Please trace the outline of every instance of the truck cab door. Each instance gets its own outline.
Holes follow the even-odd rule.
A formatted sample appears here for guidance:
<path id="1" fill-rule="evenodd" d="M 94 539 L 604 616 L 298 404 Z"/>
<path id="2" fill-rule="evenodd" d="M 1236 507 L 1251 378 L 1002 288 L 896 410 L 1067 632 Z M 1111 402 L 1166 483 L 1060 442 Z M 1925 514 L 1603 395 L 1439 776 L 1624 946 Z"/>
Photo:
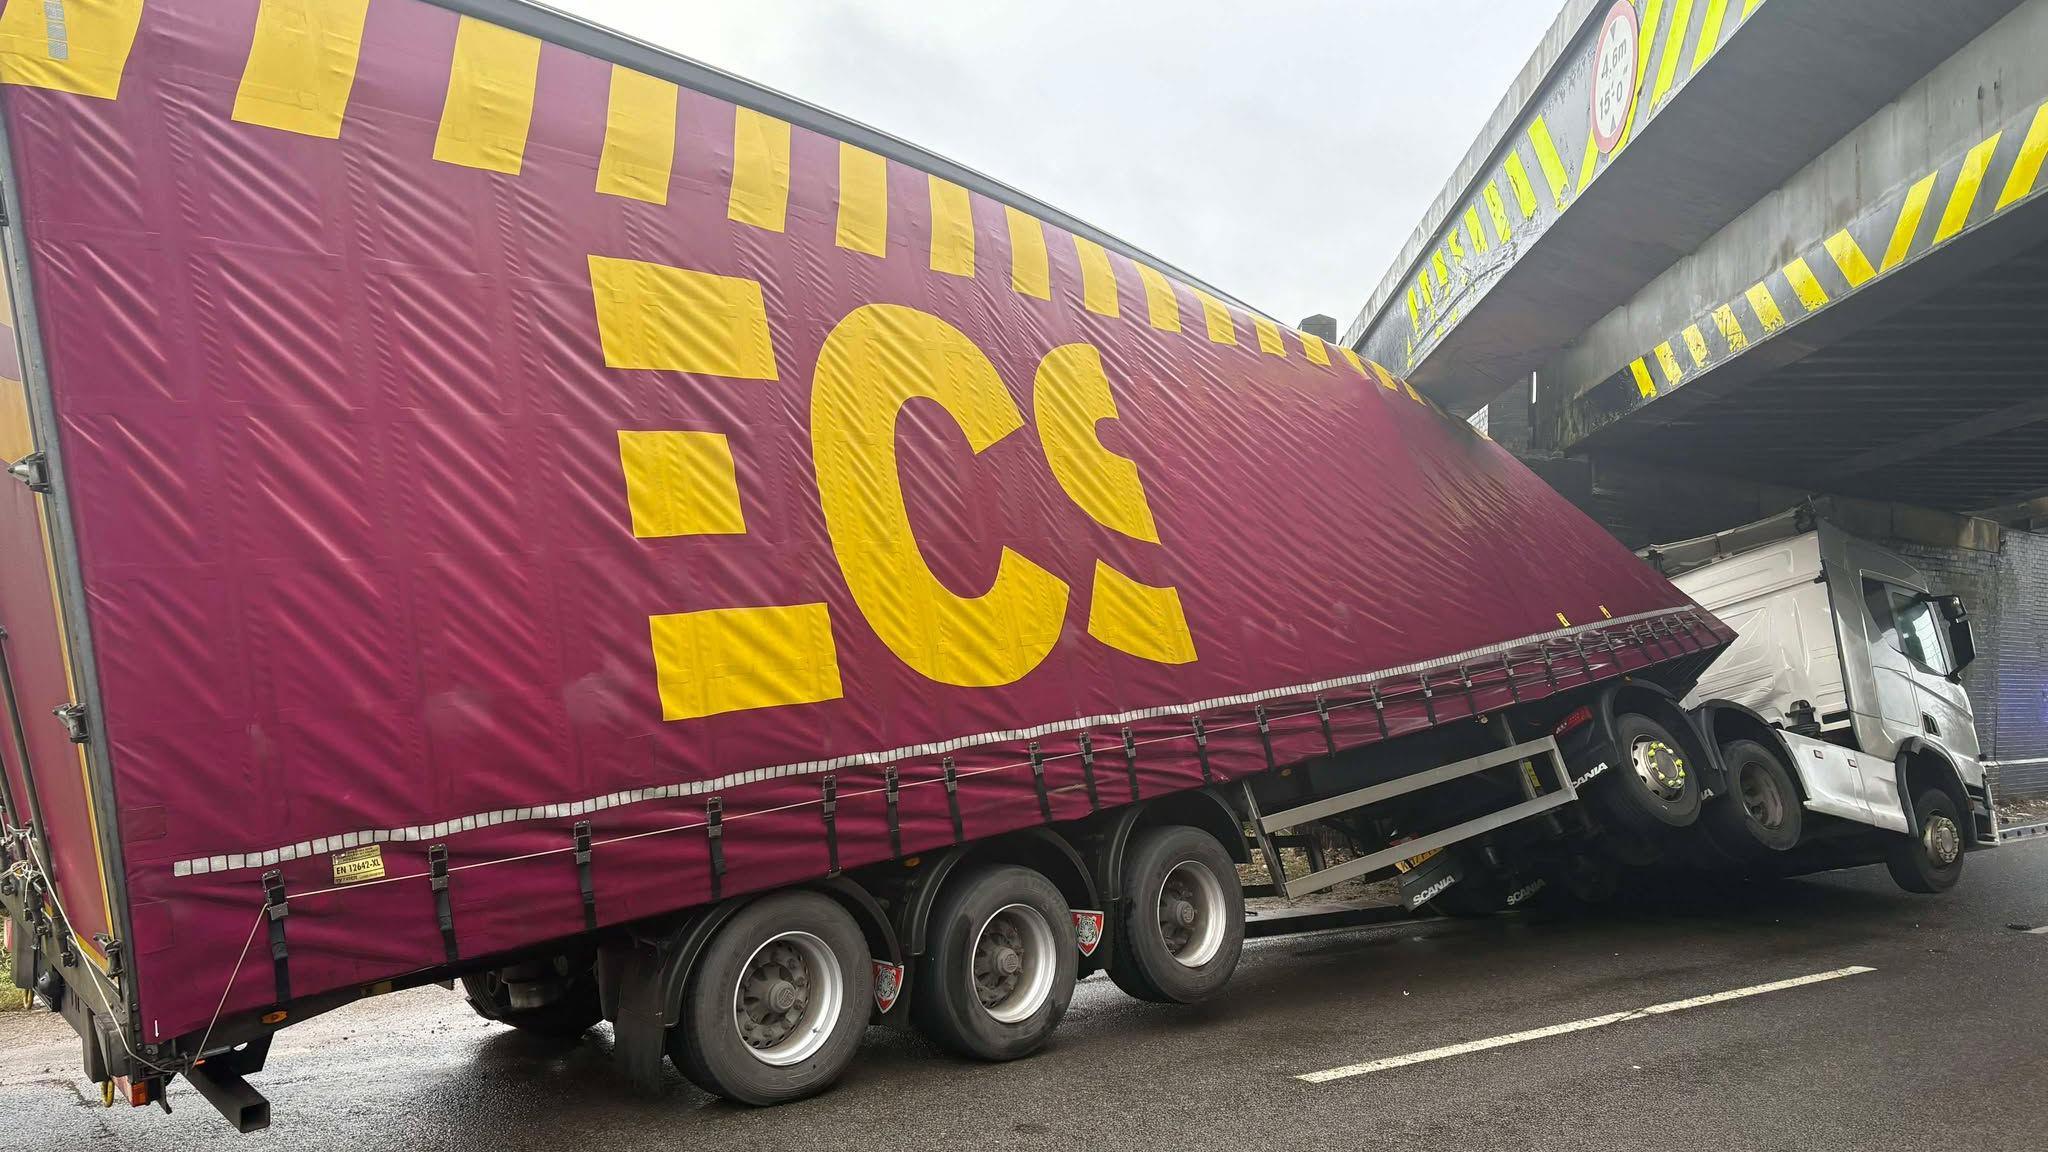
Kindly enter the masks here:
<path id="1" fill-rule="evenodd" d="M 1960 667 L 1949 644 L 1945 619 L 1926 595 L 1904 593 L 1895 586 L 1892 591 L 1894 620 L 1897 625 L 1899 644 L 1913 682 L 1919 706 L 1920 736 L 1927 743 L 1944 750 L 1968 777 L 1978 762 L 1979 746 L 1968 696 L 1956 676 Z"/>
<path id="2" fill-rule="evenodd" d="M 1918 677 L 1900 634 L 1900 611 L 1903 606 L 1920 602 L 1920 592 L 1867 572 L 1861 578 L 1868 657 L 1875 690 L 1875 720 L 1883 736 L 1884 746 L 1865 748 L 1855 759 L 1874 822 L 1902 829 L 1906 826 L 1905 809 L 1898 792 L 1896 752 L 1906 740 L 1925 737 Z"/>

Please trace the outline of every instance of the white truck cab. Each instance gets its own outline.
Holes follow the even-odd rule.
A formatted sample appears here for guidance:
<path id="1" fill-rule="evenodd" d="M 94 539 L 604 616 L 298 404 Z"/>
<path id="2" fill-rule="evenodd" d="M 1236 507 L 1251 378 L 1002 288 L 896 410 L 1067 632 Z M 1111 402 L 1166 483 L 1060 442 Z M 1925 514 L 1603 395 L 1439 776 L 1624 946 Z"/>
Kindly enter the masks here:
<path id="1" fill-rule="evenodd" d="M 1970 702 L 1959 675 L 1975 654 L 1967 613 L 1958 596 L 1936 594 L 1920 571 L 1899 557 L 1845 532 L 1808 505 L 1742 528 L 1645 550 L 1644 556 L 1702 605 L 1738 632 L 1738 638 L 1711 665 L 1682 704 L 1724 748 L 1732 730 L 1756 739 L 1791 767 L 1803 811 L 1911 837 L 1936 872 L 1959 867 L 1964 849 L 1996 841 Z M 1766 819 L 1771 804 L 1791 802 L 1732 762 L 1726 768 L 1731 799 Z"/>

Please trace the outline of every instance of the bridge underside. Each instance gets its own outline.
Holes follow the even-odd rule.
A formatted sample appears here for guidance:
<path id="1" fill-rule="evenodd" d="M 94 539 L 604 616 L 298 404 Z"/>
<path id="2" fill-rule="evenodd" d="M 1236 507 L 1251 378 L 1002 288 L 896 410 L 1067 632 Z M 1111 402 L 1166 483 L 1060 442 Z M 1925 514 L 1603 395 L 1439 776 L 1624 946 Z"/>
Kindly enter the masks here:
<path id="1" fill-rule="evenodd" d="M 1646 466 L 1658 466 L 1968 512 L 1987 512 L 2048 497 L 2048 235 L 2048 222 L 2027 221 L 2025 226 L 1988 231 L 1887 293 L 1871 293 L 1772 341 L 1584 438 L 1573 451 Z"/>

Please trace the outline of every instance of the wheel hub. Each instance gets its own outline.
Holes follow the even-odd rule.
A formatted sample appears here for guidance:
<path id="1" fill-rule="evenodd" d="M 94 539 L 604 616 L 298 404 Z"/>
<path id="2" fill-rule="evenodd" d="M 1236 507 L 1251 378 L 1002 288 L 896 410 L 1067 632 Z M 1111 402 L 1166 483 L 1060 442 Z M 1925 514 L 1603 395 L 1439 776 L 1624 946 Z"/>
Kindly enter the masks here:
<path id="1" fill-rule="evenodd" d="M 984 924 L 975 941 L 971 959 L 974 993 L 983 1010 L 1000 1023 L 1014 1024 L 1029 1018 L 1045 1001 L 1050 991 L 1057 962 L 1055 937 L 1043 914 L 1026 904 L 1011 904 L 998 909 Z"/>
<path id="2" fill-rule="evenodd" d="M 1744 809 L 1755 823 L 1766 828 L 1776 828 L 1783 822 L 1785 803 L 1775 784 L 1765 772 L 1754 764 L 1745 764 L 1739 772 L 1739 792 Z"/>
<path id="3" fill-rule="evenodd" d="M 1630 750 L 1632 767 L 1640 779 L 1661 799 L 1668 802 L 1675 801 L 1683 794 L 1687 781 L 1687 772 L 1682 756 L 1665 741 L 1651 736 L 1635 740 Z"/>
<path id="4" fill-rule="evenodd" d="M 787 1066 L 811 1057 L 830 1036 L 845 995 L 839 968 L 830 948 L 819 937 L 801 931 L 784 933 L 759 946 L 741 973 L 734 989 L 733 1006 L 735 1031 L 758 1059 L 770 1065 Z"/>
<path id="5" fill-rule="evenodd" d="M 1221 884 L 1205 865 L 1193 860 L 1185 860 L 1172 868 L 1162 882 L 1157 904 L 1157 918 L 1161 941 L 1175 961 L 1187 967 L 1200 967 L 1215 956 L 1224 934 L 1223 919 L 1227 914 Z"/>
<path id="6" fill-rule="evenodd" d="M 1928 820 L 1922 834 L 1923 844 L 1930 859 L 1939 867 L 1947 867 L 1953 864 L 1961 853 L 1961 837 L 1957 825 L 1947 815 L 1937 814 Z"/>

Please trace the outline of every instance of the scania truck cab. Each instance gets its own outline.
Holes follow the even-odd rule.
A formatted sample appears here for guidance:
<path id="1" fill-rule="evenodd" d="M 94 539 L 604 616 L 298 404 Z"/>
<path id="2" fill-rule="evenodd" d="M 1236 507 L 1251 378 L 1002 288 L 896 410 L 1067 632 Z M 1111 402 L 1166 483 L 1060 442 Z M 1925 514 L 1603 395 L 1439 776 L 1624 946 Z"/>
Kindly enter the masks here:
<path id="1" fill-rule="evenodd" d="M 1645 550 L 1644 557 L 1739 633 L 1681 702 L 1719 756 L 1723 796 L 1709 799 L 1701 818 L 1716 846 L 1742 860 L 1773 860 L 1785 871 L 1805 871 L 1867 861 L 1879 852 L 1902 887 L 1923 893 L 1945 890 L 1959 878 L 1966 850 L 1996 843 L 1993 808 L 1961 672 L 1976 655 L 1967 611 L 1959 596 L 1937 593 L 1915 566 L 1829 522 L 1823 508 L 1806 505 L 1742 528 Z"/>

